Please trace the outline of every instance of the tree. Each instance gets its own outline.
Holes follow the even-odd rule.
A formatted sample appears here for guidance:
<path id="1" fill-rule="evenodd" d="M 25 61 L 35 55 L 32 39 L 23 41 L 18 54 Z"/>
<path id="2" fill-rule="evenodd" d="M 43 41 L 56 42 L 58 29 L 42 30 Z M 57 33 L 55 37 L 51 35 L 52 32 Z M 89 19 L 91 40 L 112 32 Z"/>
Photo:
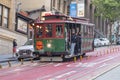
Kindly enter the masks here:
<path id="1" fill-rule="evenodd" d="M 111 40 L 111 34 L 112 36 L 111 30 L 113 22 L 117 21 L 120 17 L 120 0 L 92 0 L 92 3 L 95 7 L 96 11 L 95 16 L 101 16 L 101 14 L 103 18 L 108 20 L 108 24 L 110 27 L 110 42 Z"/>

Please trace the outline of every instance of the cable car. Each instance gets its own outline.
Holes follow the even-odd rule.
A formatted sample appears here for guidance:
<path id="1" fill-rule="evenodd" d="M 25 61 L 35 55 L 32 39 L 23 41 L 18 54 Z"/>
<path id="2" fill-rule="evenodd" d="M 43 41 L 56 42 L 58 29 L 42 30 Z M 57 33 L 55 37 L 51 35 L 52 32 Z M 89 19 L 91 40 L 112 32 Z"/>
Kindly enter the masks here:
<path id="1" fill-rule="evenodd" d="M 44 16 L 45 20 L 38 21 L 34 22 L 33 26 L 34 32 L 34 48 L 35 50 L 33 54 L 37 56 L 39 56 L 41 61 L 64 61 L 66 59 L 71 58 L 75 56 L 85 55 L 85 53 L 89 52 L 94 50 L 93 46 L 94 32 L 94 24 L 90 23 L 89 24 L 89 20 L 84 18 L 77 18 L 71 17 L 73 18 L 64 15 L 54 14 L 52 15 L 48 15 Z M 74 33 L 74 46 L 73 44 L 72 37 Z"/>

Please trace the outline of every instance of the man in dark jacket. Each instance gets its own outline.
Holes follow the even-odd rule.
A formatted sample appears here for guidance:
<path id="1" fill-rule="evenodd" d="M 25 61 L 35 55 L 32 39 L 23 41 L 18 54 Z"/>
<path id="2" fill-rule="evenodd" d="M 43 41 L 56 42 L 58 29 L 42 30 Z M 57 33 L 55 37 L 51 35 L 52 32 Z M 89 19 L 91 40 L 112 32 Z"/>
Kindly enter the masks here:
<path id="1" fill-rule="evenodd" d="M 71 38 L 71 55 L 69 56 L 73 56 L 74 55 L 74 51 L 76 43 L 76 34 L 74 33 L 72 33 Z"/>
<path id="2" fill-rule="evenodd" d="M 80 53 L 81 47 L 81 35 L 82 34 L 78 33 L 76 39 L 76 43 L 75 50 L 75 54 Z"/>

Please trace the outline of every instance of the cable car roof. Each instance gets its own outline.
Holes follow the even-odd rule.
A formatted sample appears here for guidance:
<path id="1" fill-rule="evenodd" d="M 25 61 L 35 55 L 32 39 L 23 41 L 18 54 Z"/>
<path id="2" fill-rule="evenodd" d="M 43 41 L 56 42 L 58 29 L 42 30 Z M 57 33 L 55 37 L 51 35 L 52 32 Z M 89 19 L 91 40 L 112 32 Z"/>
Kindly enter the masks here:
<path id="1" fill-rule="evenodd" d="M 80 24 L 93 26 L 95 25 L 91 23 L 89 23 L 89 19 L 85 18 L 79 18 L 73 17 L 69 17 L 65 15 L 61 15 L 57 14 L 58 15 L 54 14 L 53 15 L 49 15 L 43 16 L 45 19 L 46 20 L 42 20 L 34 23 L 38 24 L 49 23 L 67 23 Z"/>

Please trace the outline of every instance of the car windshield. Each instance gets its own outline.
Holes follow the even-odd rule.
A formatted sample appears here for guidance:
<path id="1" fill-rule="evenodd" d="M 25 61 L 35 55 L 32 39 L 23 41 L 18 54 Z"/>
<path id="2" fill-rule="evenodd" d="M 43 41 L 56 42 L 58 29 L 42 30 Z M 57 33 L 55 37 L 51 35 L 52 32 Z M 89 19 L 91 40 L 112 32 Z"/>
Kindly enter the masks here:
<path id="1" fill-rule="evenodd" d="M 32 45 L 33 44 L 32 40 L 28 40 L 24 45 Z"/>
<path id="2" fill-rule="evenodd" d="M 102 41 L 106 41 L 105 40 L 101 38 L 100 40 Z"/>
<path id="3" fill-rule="evenodd" d="M 99 41 L 99 39 L 94 39 L 95 41 Z"/>

